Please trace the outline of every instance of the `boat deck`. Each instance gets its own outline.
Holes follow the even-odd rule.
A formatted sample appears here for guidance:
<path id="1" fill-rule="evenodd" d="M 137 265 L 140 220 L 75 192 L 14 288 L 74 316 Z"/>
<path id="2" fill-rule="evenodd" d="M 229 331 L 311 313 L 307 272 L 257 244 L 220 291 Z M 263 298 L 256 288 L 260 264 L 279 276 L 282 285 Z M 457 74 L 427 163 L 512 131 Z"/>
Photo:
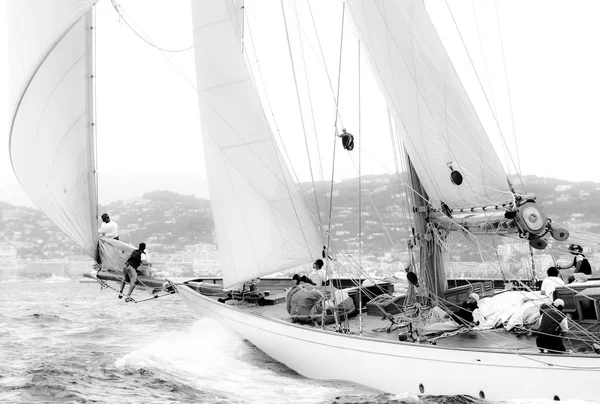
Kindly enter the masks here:
<path id="1" fill-rule="evenodd" d="M 475 330 L 463 328 L 457 331 L 441 334 L 430 335 L 414 343 L 428 343 L 455 349 L 472 349 L 492 351 L 530 353 L 539 353 L 536 343 L 536 336 L 524 332 L 520 333 L 510 332 L 502 328 L 483 330 Z M 399 341 L 399 334 L 405 334 L 406 328 L 393 324 L 381 315 L 368 315 L 364 309 L 363 315 L 353 317 L 348 321 L 349 333 L 354 335 L 390 341 Z M 240 310 L 247 311 L 253 314 L 283 321 L 292 322 L 291 318 L 287 311 L 283 292 L 271 296 L 271 301 L 278 301 L 279 303 L 261 306 L 257 304 L 238 300 L 229 300 L 222 304 L 234 306 Z M 585 337 L 580 329 L 569 332 L 564 343 L 566 348 L 570 351 L 577 354 L 585 354 L 594 353 L 593 349 L 584 341 Z M 600 338 L 600 324 L 579 324 L 589 332 Z M 334 331 L 335 325 L 326 325 L 322 329 Z M 307 324 L 301 326 L 322 328 L 317 324 Z M 358 330 L 362 322 L 362 333 Z"/>

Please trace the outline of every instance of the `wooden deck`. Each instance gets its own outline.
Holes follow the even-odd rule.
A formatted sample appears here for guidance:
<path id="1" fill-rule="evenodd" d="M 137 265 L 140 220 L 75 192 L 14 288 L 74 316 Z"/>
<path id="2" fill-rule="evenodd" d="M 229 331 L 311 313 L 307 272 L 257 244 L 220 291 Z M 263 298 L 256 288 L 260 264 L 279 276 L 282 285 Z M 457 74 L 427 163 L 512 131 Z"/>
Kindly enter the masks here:
<path id="1" fill-rule="evenodd" d="M 448 336 L 439 334 L 429 335 L 425 338 L 421 337 L 416 343 L 434 344 L 438 346 L 456 349 L 475 349 L 482 350 L 527 353 L 539 353 L 536 343 L 536 334 L 532 335 L 525 332 L 509 332 L 502 328 L 487 330 L 471 330 L 463 329 L 458 332 L 450 332 Z M 383 311 L 380 315 L 367 314 L 366 302 L 372 297 L 367 288 L 362 296 L 363 315 L 361 320 L 358 315 L 350 319 L 347 324 L 350 334 L 390 341 L 399 341 L 401 334 L 406 335 L 406 327 L 393 323 L 384 317 Z M 286 309 L 285 298 L 285 289 L 292 284 L 287 280 L 280 280 L 263 282 L 262 278 L 258 288 L 262 291 L 268 290 L 269 295 L 265 305 L 260 305 L 239 300 L 229 300 L 223 304 L 236 306 L 240 310 L 249 311 L 253 314 L 284 321 L 292 321 Z M 594 353 L 590 343 L 586 343 L 590 332 L 600 339 L 600 322 L 594 323 L 582 322 L 571 328 L 564 342 L 565 347 L 572 352 L 580 354 L 589 353 Z M 383 287 L 377 292 L 372 288 L 370 292 L 379 294 L 390 291 L 387 284 L 375 286 L 375 288 Z M 351 293 L 351 294 L 358 308 L 358 294 Z M 333 331 L 336 327 L 329 325 L 323 328 Z M 317 324 L 305 325 L 305 327 L 322 327 Z M 459 293 L 463 291 L 464 287 L 458 287 Z M 355 286 L 348 290 L 359 290 Z M 213 296 L 215 300 L 221 296 Z M 362 324 L 362 332 L 359 330 Z"/>

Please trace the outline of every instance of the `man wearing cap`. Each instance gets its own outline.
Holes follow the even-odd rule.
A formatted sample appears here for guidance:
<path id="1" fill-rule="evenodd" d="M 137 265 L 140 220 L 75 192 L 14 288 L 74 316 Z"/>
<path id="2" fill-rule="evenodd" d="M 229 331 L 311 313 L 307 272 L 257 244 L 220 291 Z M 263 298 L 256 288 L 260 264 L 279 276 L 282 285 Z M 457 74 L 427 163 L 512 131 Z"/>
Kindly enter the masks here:
<path id="1" fill-rule="evenodd" d="M 537 326 L 538 335 L 535 343 L 543 354 L 546 350 L 550 353 L 561 353 L 566 351 L 562 341 L 561 334 L 568 332 L 568 322 L 567 318 L 562 312 L 564 308 L 564 301 L 561 299 L 557 299 L 553 302 L 552 306 L 545 304 L 540 307 L 541 316 Z"/>
<path id="2" fill-rule="evenodd" d="M 101 217 L 103 222 L 100 229 L 98 230 L 101 235 L 107 238 L 111 238 L 119 241 L 118 232 L 118 227 L 116 222 L 112 221 L 107 213 L 103 213 Z"/>

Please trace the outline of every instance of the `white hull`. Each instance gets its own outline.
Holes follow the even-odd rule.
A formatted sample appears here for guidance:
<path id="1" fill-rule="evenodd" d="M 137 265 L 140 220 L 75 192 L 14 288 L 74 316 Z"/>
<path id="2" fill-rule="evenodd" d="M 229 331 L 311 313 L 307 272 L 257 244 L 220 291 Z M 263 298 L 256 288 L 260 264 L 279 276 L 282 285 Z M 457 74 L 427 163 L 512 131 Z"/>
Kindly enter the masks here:
<path id="1" fill-rule="evenodd" d="M 253 314 L 247 310 L 243 311 L 199 294 L 183 285 L 176 287 L 184 301 L 195 311 L 202 315 L 216 318 L 273 358 L 305 376 L 313 379 L 346 380 L 394 394 L 415 394 L 442 395 L 465 394 L 494 400 L 528 398 L 553 399 L 597 399 L 600 395 L 600 358 L 592 356 L 530 354 L 526 355 L 466 349 L 451 349 L 427 344 L 405 343 L 334 333 Z"/>

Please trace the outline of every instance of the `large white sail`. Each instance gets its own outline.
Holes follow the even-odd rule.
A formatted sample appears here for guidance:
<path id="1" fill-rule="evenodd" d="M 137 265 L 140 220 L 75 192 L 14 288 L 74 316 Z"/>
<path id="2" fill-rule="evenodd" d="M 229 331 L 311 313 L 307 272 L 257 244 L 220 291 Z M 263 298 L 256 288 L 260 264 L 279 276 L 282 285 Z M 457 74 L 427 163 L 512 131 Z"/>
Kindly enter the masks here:
<path id="1" fill-rule="evenodd" d="M 320 244 L 315 226 L 302 200 L 275 142 L 241 51 L 241 21 L 242 1 L 199 1 L 192 2 L 198 93 L 202 132 L 213 214 L 217 231 L 225 286 L 231 286 L 256 277 L 310 262 L 313 254 L 320 252 Z"/>
<path id="2" fill-rule="evenodd" d="M 12 117 L 10 132 L 10 153 L 13 169 L 19 181 L 34 203 L 60 228 L 91 256 L 97 258 L 97 210 L 96 179 L 92 130 L 91 83 L 92 62 L 91 35 L 89 29 L 92 0 L 56 0 L 50 1 L 20 0 L 8 2 L 8 12 L 10 88 L 10 105 Z"/>
<path id="3" fill-rule="evenodd" d="M 505 173 L 499 160 L 421 0 L 375 0 L 371 1 L 347 0 L 351 17 L 359 33 L 361 44 L 370 63 L 371 68 L 396 122 L 402 129 L 403 142 L 433 206 L 439 208 L 442 201 L 451 208 L 459 208 L 492 205 L 511 200 Z M 463 177 L 462 185 L 455 185 L 451 179 L 452 169 L 458 171 Z"/>

